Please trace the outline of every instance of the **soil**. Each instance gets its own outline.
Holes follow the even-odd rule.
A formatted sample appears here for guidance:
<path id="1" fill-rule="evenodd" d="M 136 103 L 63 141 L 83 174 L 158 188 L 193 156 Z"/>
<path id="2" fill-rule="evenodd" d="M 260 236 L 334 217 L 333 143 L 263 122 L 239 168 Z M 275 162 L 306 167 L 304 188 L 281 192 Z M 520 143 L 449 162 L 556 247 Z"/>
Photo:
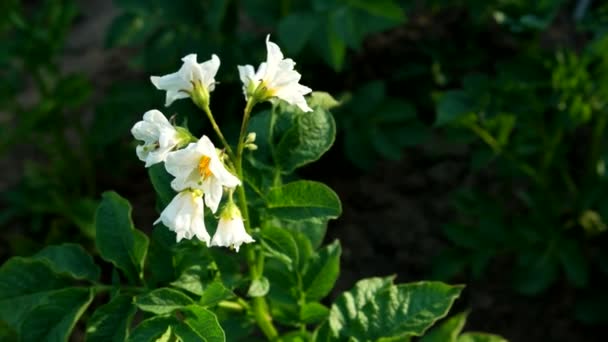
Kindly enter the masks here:
<path id="1" fill-rule="evenodd" d="M 382 162 L 364 175 L 333 175 L 325 180 L 340 196 L 343 203 L 343 215 L 330 225 L 326 241 L 340 239 L 343 250 L 341 274 L 334 294 L 350 289 L 359 278 L 397 274 L 397 282 L 411 282 L 429 279 L 433 260 L 448 243 L 443 237 L 440 229 L 441 225 L 453 219 L 449 193 L 461 185 L 473 181 L 468 168 L 468 157 L 464 151 L 452 152 L 438 156 L 423 148 L 409 149 L 400 162 Z M 486 272 L 480 280 L 474 280 L 464 274 L 449 282 L 455 284 L 466 284 L 465 290 L 453 309 L 453 313 L 467 310 L 470 312 L 465 331 L 483 331 L 498 334 L 513 342 L 542 341 L 566 342 L 579 341 L 603 341 L 599 327 L 586 326 L 574 320 L 571 314 L 576 294 L 566 286 L 557 286 L 541 295 L 533 297 L 519 295 L 512 290 L 508 261 L 498 260 L 489 266 Z M 323 167 L 324 159 L 318 167 Z"/>
<path id="2" fill-rule="evenodd" d="M 360 172 L 344 161 L 338 146 L 318 163 L 304 170 L 305 177 L 326 182 L 338 193 L 343 203 L 343 215 L 337 220 L 331 222 L 326 240 L 340 239 L 343 249 L 341 275 L 334 295 L 352 287 L 357 280 L 366 277 L 396 274 L 398 282 L 418 281 L 429 277 L 433 259 L 448 244 L 440 231 L 441 225 L 453 217 L 450 199 L 451 192 L 460 186 L 474 181 L 468 168 L 468 151 L 464 148 L 441 145 L 436 139 L 431 143 L 405 151 L 402 160 L 398 162 L 381 161 L 365 172 Z M 509 275 L 499 260 L 492 265 L 481 280 L 472 280 L 463 275 L 453 282 L 467 284 L 466 290 L 455 306 L 460 310 L 471 310 L 466 329 L 497 333 L 514 342 L 537 341 L 601 341 L 600 327 L 587 327 L 575 321 L 571 313 L 574 293 L 566 287 L 557 286 L 538 297 L 519 296 L 511 290 Z M 103 35 L 116 11 L 108 1 L 80 1 L 80 7 L 83 11 L 68 45 L 68 56 L 64 59 L 65 69 L 85 71 L 101 89 L 109 84 L 117 63 L 125 63 L 121 50 L 103 50 Z M 150 186 L 146 181 L 132 183 L 124 195 L 132 200 L 135 214 L 147 212 L 144 208 L 153 208 L 153 198 L 141 195 Z M 134 218 L 144 226 L 151 219 L 144 214 Z M 13 176 L 2 181 L 3 188 L 15 182 Z"/>

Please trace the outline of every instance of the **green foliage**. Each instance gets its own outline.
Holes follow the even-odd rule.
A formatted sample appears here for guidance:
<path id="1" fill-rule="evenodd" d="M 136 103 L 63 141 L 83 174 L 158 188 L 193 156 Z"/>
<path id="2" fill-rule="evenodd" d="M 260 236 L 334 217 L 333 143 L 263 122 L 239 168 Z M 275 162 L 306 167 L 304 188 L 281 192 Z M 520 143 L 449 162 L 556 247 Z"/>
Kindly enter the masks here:
<path id="1" fill-rule="evenodd" d="M 159 315 L 169 313 L 193 303 L 192 299 L 185 295 L 179 291 L 166 288 L 159 288 L 145 294 L 135 297 L 135 305 L 143 311 L 150 312 Z"/>
<path id="2" fill-rule="evenodd" d="M 473 332 L 461 333 L 465 325 L 467 317 L 467 313 L 461 313 L 447 319 L 440 324 L 429 331 L 421 340 L 421 342 L 507 342 L 507 340 L 499 336 L 485 333 Z"/>
<path id="3" fill-rule="evenodd" d="M 350 99 L 337 114 L 337 119 L 344 132 L 344 144 L 346 157 L 358 167 L 365 170 L 371 169 L 379 156 L 387 159 L 396 160 L 402 159 L 402 149 L 422 143 L 428 138 L 429 130 L 417 117 L 416 110 L 410 103 L 387 95 L 385 82 L 373 81 L 355 90 Z"/>
<path id="4" fill-rule="evenodd" d="M 341 213 L 341 204 L 336 194 L 329 188 L 323 184 L 311 181 L 297 181 L 284 185 L 270 188 L 266 196 L 267 206 L 272 215 L 290 220 L 296 220 L 310 218 L 337 218 Z"/>
<path id="5" fill-rule="evenodd" d="M 339 136 L 348 160 L 363 170 L 371 168 L 379 157 L 399 161 L 405 148 L 422 144 L 435 135 L 469 145 L 472 170 L 489 174 L 496 191 L 487 192 L 484 184 L 456 197 L 457 220 L 442 227 L 453 247 L 443 252 L 434 274 L 447 278 L 468 268 L 478 278 L 497 256 L 513 258 L 513 286 L 522 293 L 535 294 L 547 289 L 561 278 L 588 295 L 577 304 L 576 316 L 589 323 L 605 320 L 604 301 L 592 290 L 607 274 L 601 252 L 606 228 L 605 153 L 606 44 L 605 5 L 596 3 L 593 11 L 575 15 L 574 25 L 594 40 L 551 43 L 545 33 L 555 31 L 555 19 L 571 8 L 562 1 L 434 1 L 415 6 L 392 0 L 228 1 L 114 1 L 120 12 L 106 36 L 107 47 L 125 47 L 132 55 L 129 66 L 139 75 L 173 72 L 177 61 L 187 53 L 222 55 L 222 65 L 235 65 L 263 58 L 262 31 L 268 31 L 303 69 L 304 83 L 345 92 L 338 101 L 324 92 L 313 92 L 307 100 L 313 111 L 307 114 L 281 101 L 253 115 L 246 131 L 257 133 L 256 150 L 247 151 L 241 177 L 247 192 L 237 199 L 255 244 L 243 246 L 240 254 L 186 241 L 175 243 L 175 234 L 159 224 L 149 236 L 133 227 L 130 202 L 111 191 L 98 204 L 98 184 L 107 184 L 106 176 L 126 177 L 124 136 L 142 110 L 163 104 L 148 83 L 120 82 L 98 92 L 84 75 L 62 73 L 57 61 L 77 10 L 71 1 L 45 1 L 35 12 L 12 0 L 0 5 L 0 35 L 6 43 L 0 54 L 4 82 L 0 87 L 0 111 L 9 113 L 10 127 L 0 127 L 0 153 L 22 142 L 34 144 L 47 161 L 27 168 L 20 184 L 0 195 L 9 208 L 0 215 L 0 223 L 22 220 L 32 227 L 21 241 L 8 240 L 14 255 L 32 255 L 11 258 L 0 269 L 0 340 L 67 340 L 78 319 L 86 321 L 88 341 L 254 340 L 262 335 L 274 339 L 263 319 L 271 317 L 283 341 L 404 340 L 420 335 L 446 314 L 462 288 L 433 282 L 394 285 L 391 278 L 364 279 L 330 304 L 328 297 L 339 276 L 342 248 L 338 241 L 323 246 L 328 221 L 339 217 L 343 209 L 337 194 L 321 182 L 300 179 L 300 169 L 322 158 Z M 238 144 L 233 121 L 241 94 L 227 96 L 220 88 L 237 88 L 236 72 L 221 71 L 222 86 L 213 93 L 213 107 L 229 141 Z M 479 333 L 462 333 L 466 314 L 453 317 L 424 337 L 423 341 L 503 341 L 500 337 Z M 147 169 L 161 211 L 176 194 L 163 164 Z M 185 100 L 171 108 L 179 122 L 197 134 L 207 127 L 198 110 Z M 91 95 L 103 94 L 90 122 L 78 111 L 90 105 Z M 456 29 L 438 20 L 451 13 L 464 13 Z M 33 84 L 36 95 L 32 102 L 15 101 Z M 419 24 L 402 28 L 411 6 Z M 218 219 L 208 214 L 205 224 L 213 231 Z M 89 303 L 105 303 L 86 314 Z M 242 165 L 234 160 L 226 164 L 235 171 Z M 480 49 L 476 41 L 490 42 Z"/>
<path id="6" fill-rule="evenodd" d="M 93 314 L 88 322 L 86 331 L 87 335 L 87 341 L 109 341 L 114 342 L 125 341 L 128 334 L 128 330 L 131 322 L 136 311 L 136 307 L 133 303 L 133 296 L 119 294 L 107 303 L 99 307 Z"/>
<path id="7" fill-rule="evenodd" d="M 341 340 L 353 339 L 358 340 L 395 340 L 404 339 L 410 336 L 420 336 L 436 321 L 446 315 L 453 302 L 460 294 L 462 287 L 454 287 L 439 283 L 426 282 L 398 285 L 394 285 L 392 276 L 387 278 L 372 278 L 359 281 L 352 290 L 341 295 L 332 306 L 328 322 L 332 335 Z"/>
<path id="8" fill-rule="evenodd" d="M 134 228 L 131 218 L 131 206 L 128 201 L 112 191 L 103 194 L 103 199 L 98 208 L 95 217 L 97 233 L 96 236 L 96 244 L 102 258 L 112 263 L 123 271 L 126 276 L 132 281 L 136 279 L 143 279 L 143 267 L 149 242 L 147 236 Z"/>
<path id="9" fill-rule="evenodd" d="M 62 245 L 48 246 L 33 256 L 34 259 L 41 259 L 47 261 L 54 270 L 55 272 L 68 274 L 72 277 L 78 279 L 85 279 L 93 282 L 99 280 L 100 274 L 100 269 L 94 262 L 92 257 L 79 245 L 73 244 L 64 244 Z"/>

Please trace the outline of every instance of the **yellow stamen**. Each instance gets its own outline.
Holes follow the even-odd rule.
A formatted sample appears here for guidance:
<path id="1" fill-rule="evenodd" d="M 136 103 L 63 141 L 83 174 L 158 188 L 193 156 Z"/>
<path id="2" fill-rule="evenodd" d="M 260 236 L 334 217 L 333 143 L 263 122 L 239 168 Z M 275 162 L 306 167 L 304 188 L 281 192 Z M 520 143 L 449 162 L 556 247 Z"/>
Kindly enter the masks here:
<path id="1" fill-rule="evenodd" d="M 212 175 L 212 173 L 209 167 L 210 165 L 211 158 L 207 156 L 204 156 L 200 159 L 198 167 L 199 173 L 203 179 L 205 179 Z"/>

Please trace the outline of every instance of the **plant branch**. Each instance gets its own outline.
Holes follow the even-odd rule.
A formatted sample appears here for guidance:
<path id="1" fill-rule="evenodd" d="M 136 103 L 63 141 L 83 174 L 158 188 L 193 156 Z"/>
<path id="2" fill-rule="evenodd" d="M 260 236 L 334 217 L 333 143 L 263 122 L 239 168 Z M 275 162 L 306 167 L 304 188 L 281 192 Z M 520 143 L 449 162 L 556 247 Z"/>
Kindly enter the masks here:
<path id="1" fill-rule="evenodd" d="M 224 146 L 227 152 L 230 157 L 234 157 L 233 152 L 231 148 L 220 129 L 216 122 L 212 113 L 209 106 L 208 105 L 203 108 L 203 109 L 207 116 L 214 130 Z"/>
<path id="2" fill-rule="evenodd" d="M 251 227 L 245 190 L 244 186 L 243 167 L 243 154 L 248 124 L 252 110 L 256 103 L 254 98 L 250 97 L 246 104 L 237 145 L 235 164 L 237 175 L 243 184 L 237 188 L 238 202 L 244 222 L 245 228 L 248 233 L 251 233 Z M 278 333 L 273 324 L 266 301 L 264 297 L 256 297 L 252 299 L 252 311 L 259 327 L 267 338 L 271 341 L 278 339 Z M 256 255 L 255 249 L 251 246 L 246 246 L 245 252 L 251 278 L 253 280 L 259 279 L 262 275 L 263 271 L 263 255 Z"/>

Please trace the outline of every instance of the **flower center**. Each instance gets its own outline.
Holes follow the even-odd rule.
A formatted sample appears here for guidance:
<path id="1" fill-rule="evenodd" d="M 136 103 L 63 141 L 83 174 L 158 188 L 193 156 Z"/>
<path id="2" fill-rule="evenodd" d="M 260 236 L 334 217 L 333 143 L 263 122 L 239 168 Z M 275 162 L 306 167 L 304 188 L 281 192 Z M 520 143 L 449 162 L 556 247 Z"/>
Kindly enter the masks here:
<path id="1" fill-rule="evenodd" d="M 200 160 L 198 165 L 198 169 L 199 173 L 203 179 L 205 179 L 212 175 L 212 173 L 209 167 L 210 165 L 211 158 L 207 156 L 203 156 Z"/>
<path id="2" fill-rule="evenodd" d="M 159 142 L 153 142 L 155 143 L 144 144 L 143 146 L 143 150 L 146 152 L 150 152 L 154 151 L 159 148 Z"/>

